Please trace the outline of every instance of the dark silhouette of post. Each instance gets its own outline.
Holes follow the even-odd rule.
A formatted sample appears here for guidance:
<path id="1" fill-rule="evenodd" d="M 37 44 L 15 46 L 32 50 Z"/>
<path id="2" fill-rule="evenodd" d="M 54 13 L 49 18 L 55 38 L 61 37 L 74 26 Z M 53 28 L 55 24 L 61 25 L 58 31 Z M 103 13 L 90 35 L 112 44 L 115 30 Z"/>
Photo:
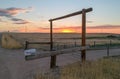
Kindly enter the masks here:
<path id="1" fill-rule="evenodd" d="M 53 25 L 51 20 L 49 20 L 50 22 L 50 49 L 52 52 L 53 46 Z"/>
<path id="2" fill-rule="evenodd" d="M 109 52 L 110 48 L 108 44 L 107 46 L 107 56 L 109 56 L 109 54 L 110 50 Z"/>
<path id="3" fill-rule="evenodd" d="M 86 13 L 84 8 L 82 11 L 82 45 L 83 47 L 86 46 Z M 81 52 L 82 63 L 83 62 L 86 60 L 86 50 L 84 48 Z"/>
<path id="4" fill-rule="evenodd" d="M 50 22 L 50 51 L 53 51 L 53 25 L 51 20 L 49 20 Z M 56 67 L 56 55 L 52 56 L 51 55 L 50 68 L 52 68 Z"/>

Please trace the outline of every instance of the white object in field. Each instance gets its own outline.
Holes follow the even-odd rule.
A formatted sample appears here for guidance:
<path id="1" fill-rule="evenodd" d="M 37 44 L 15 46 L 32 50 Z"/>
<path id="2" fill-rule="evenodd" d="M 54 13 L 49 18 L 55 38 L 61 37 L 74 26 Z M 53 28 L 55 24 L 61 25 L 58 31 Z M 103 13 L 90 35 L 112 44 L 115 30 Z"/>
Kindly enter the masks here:
<path id="1" fill-rule="evenodd" d="M 29 49 L 24 51 L 25 56 L 31 55 L 35 55 L 36 51 L 36 49 Z"/>

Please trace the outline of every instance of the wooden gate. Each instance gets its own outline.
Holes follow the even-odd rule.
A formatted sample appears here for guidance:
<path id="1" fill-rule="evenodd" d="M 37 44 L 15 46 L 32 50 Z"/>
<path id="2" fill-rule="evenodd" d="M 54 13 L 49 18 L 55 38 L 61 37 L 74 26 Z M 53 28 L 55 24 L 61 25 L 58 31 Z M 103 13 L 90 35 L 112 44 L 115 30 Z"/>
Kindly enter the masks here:
<path id="1" fill-rule="evenodd" d="M 49 20 L 50 24 L 50 43 L 51 41 L 50 46 L 50 50 L 53 51 L 53 21 L 54 21 L 66 18 L 74 16 L 81 14 L 82 14 L 82 46 L 86 46 L 86 13 L 92 11 L 92 8 L 87 8 L 89 9 L 82 9 L 82 11 L 75 12 L 67 15 L 56 18 L 52 19 Z M 51 55 L 51 59 L 50 68 L 52 68 L 56 66 L 56 55 L 52 56 Z M 82 51 L 81 59 L 82 57 L 82 61 L 83 63 L 86 59 L 86 50 L 85 49 L 80 51 Z"/>
<path id="2" fill-rule="evenodd" d="M 86 48 L 87 50 L 86 43 L 86 13 L 90 12 L 91 10 L 92 12 L 92 8 L 87 8 L 89 9 L 82 9 L 82 11 L 78 11 L 67 15 L 52 19 L 49 20 L 50 24 L 50 44 L 49 42 L 50 46 L 50 51 L 45 52 L 35 56 L 28 57 L 25 59 L 29 60 L 33 59 L 46 57 L 51 56 L 50 64 L 50 68 L 52 68 L 56 67 L 56 55 L 68 53 L 79 51 L 80 52 L 81 50 L 82 54 L 81 52 L 81 58 L 82 62 L 85 62 L 86 58 Z M 82 46 L 81 48 L 79 47 L 68 49 L 67 49 L 56 51 L 53 50 L 53 21 L 54 21 L 66 18 L 78 15 L 81 14 L 82 14 L 82 30 L 81 28 L 82 32 L 82 41 L 81 39 L 82 43 L 81 47 Z"/>

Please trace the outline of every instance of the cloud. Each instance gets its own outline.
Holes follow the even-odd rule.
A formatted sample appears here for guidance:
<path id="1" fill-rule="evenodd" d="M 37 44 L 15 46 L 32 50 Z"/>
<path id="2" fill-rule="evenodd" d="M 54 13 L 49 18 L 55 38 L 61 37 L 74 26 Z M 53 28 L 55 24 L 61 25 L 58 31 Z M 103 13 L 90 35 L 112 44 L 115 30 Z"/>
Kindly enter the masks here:
<path id="1" fill-rule="evenodd" d="M 10 8 L 2 9 L 0 8 L 0 16 L 2 18 L 2 17 L 5 17 L 12 21 L 15 22 L 16 24 L 27 24 L 27 23 L 30 23 L 27 21 L 22 19 L 16 18 L 14 16 L 18 14 L 21 14 L 21 13 L 28 13 L 29 12 L 31 12 L 34 9 L 32 7 L 28 7 L 28 8 L 16 8 L 16 7 L 10 7 Z M 2 22 L 2 19 L 0 19 L 0 22 Z M 16 23 L 17 22 L 17 23 Z"/>
<path id="2" fill-rule="evenodd" d="M 0 22 L 4 22 L 3 21 L 0 17 Z"/>
<path id="3" fill-rule="evenodd" d="M 12 15 L 16 15 L 20 13 L 27 13 L 33 10 L 31 9 L 33 8 L 22 9 L 24 8 L 18 8 L 13 7 L 5 9 L 7 10 L 8 14 Z"/>
<path id="4" fill-rule="evenodd" d="M 0 9 L 0 16 L 3 17 L 3 16 L 6 17 L 12 17 L 7 10 L 3 9 Z"/>
<path id="5" fill-rule="evenodd" d="M 20 32 L 20 30 L 12 30 L 12 32 Z"/>
<path id="6" fill-rule="evenodd" d="M 93 21 L 85 21 L 88 23 L 93 23 Z"/>
<path id="7" fill-rule="evenodd" d="M 102 25 L 100 26 L 87 26 L 86 28 L 86 32 L 89 33 L 120 33 L 119 31 L 120 29 L 120 25 Z M 64 30 L 67 29 L 77 33 L 81 33 L 82 30 L 80 29 L 83 27 L 79 26 L 64 26 L 62 27 L 56 27 L 58 28 L 53 27 L 53 32 L 56 33 L 60 33 Z M 40 32 L 45 32 L 49 33 L 50 32 L 50 28 L 49 27 L 47 28 L 42 27 L 42 28 L 39 27 L 37 31 Z"/>
<path id="8" fill-rule="evenodd" d="M 6 21 L 5 21 L 0 18 L 0 22 L 8 22 Z"/>
<path id="9" fill-rule="evenodd" d="M 120 25 L 102 25 L 100 26 L 88 26 L 85 28 L 90 29 L 106 29 L 104 30 L 111 29 L 120 29 Z M 66 26 L 68 27 L 65 26 L 63 27 L 52 28 L 54 29 L 52 30 L 58 30 L 67 29 L 78 30 L 78 31 L 83 27 L 79 26 Z M 39 27 L 38 29 L 47 30 L 49 30 L 49 28 L 45 28 L 41 27 L 43 28 Z"/>
<path id="10" fill-rule="evenodd" d="M 21 13 L 27 13 L 31 11 L 32 11 L 32 7 L 26 8 L 27 9 L 21 8 L 9 7 L 11 8 L 1 9 L 0 7 L 0 16 L 9 17 L 11 17 Z"/>
<path id="11" fill-rule="evenodd" d="M 23 21 L 23 19 L 15 18 L 11 18 L 12 21 Z"/>
<path id="12" fill-rule="evenodd" d="M 120 25 L 103 25 L 99 26 L 92 26 L 86 28 L 95 29 L 111 29 L 120 28 Z"/>
<path id="13" fill-rule="evenodd" d="M 120 28 L 120 25 L 99 25 L 97 26 L 88 26 L 85 28 L 90 29 L 115 29 Z M 81 29 L 83 27 L 79 26 L 66 26 L 68 27 L 64 26 L 66 27 L 61 27 L 62 29 L 66 28 L 67 30 L 67 28 L 76 29 Z M 60 28 L 55 28 L 58 29 Z"/>
<path id="14" fill-rule="evenodd" d="M 16 22 L 13 24 L 27 24 L 32 22 L 25 20 L 20 20 L 22 19 L 18 20 L 20 19 L 17 20 L 16 18 Z"/>

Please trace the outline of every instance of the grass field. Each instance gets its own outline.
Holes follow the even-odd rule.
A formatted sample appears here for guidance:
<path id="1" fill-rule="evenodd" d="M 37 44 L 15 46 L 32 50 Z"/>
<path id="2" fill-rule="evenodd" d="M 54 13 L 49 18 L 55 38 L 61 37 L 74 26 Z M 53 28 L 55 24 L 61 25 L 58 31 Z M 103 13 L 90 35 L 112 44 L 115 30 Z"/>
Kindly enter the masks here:
<path id="1" fill-rule="evenodd" d="M 75 46 L 75 42 L 79 47 L 81 44 L 81 34 L 77 33 L 55 33 L 54 35 L 53 33 L 54 46 L 55 48 L 59 48 L 60 46 L 60 49 L 66 47 L 64 46 L 69 47 Z M 86 35 L 87 40 L 86 41 L 86 45 L 93 45 L 94 47 L 95 43 L 97 45 L 110 44 L 110 43 L 118 45 L 116 44 L 120 44 L 120 35 L 118 34 L 100 33 L 102 34 L 98 33 L 91 33 Z M 25 41 L 36 42 L 49 42 L 50 40 L 50 34 L 48 33 L 8 33 L 11 35 L 21 43 L 24 45 L 25 45 Z M 29 48 L 40 48 L 42 51 L 42 49 L 45 50 L 43 49 L 48 50 L 46 49 L 44 48 L 50 48 L 49 46 L 51 45 L 45 45 L 41 44 L 43 45 L 37 44 L 38 45 L 34 44 L 33 45 L 29 45 Z M 107 37 L 111 35 L 112 35 L 112 37 Z"/>
<path id="2" fill-rule="evenodd" d="M 49 72 L 49 58 L 47 59 L 40 59 L 32 61 L 25 61 L 23 52 L 24 50 L 25 49 L 10 50 L 2 48 L 1 49 L 1 61 L 3 62 L 1 66 L 3 66 L 6 66 L 7 72 L 10 72 L 7 76 L 10 75 L 11 79 L 50 79 L 119 79 L 120 77 L 120 59 L 118 59 L 119 57 L 116 59 L 111 58 L 109 59 L 97 60 L 98 59 L 104 57 L 102 56 L 106 56 L 106 49 L 104 50 L 92 50 L 88 51 L 88 55 L 87 58 L 89 59 L 93 59 L 98 61 L 93 61 L 91 62 L 89 61 L 84 64 L 82 64 L 75 59 L 81 54 L 67 55 L 60 55 L 62 56 L 56 58 L 60 62 L 57 62 L 59 67 L 54 70 L 50 70 Z M 33 42 L 37 41 L 38 42 L 42 42 L 49 41 L 49 34 L 33 33 L 10 33 L 12 36 L 20 42 L 24 44 L 25 44 L 25 41 L 29 41 Z M 56 37 L 54 37 L 55 42 L 57 42 L 64 45 L 64 43 L 70 45 L 71 45 L 70 43 L 71 41 L 74 46 L 74 42 L 77 41 L 76 43 L 78 43 L 82 40 L 80 38 L 79 35 L 81 34 L 56 34 Z M 92 38 L 92 36 L 87 39 L 87 43 L 89 39 L 89 41 L 94 44 L 94 40 L 96 40 L 100 41 L 101 43 L 106 44 L 105 42 L 102 42 L 102 40 L 108 42 L 109 43 L 110 41 L 108 40 L 112 40 L 112 44 L 114 42 L 116 42 L 117 45 L 119 41 L 119 36 L 118 34 L 118 38 L 102 38 L 108 36 L 109 34 L 97 34 L 96 33 L 96 37 L 94 33 Z M 120 50 L 119 48 L 117 49 L 110 49 L 110 55 L 118 55 Z M 41 48 L 45 49 L 43 48 L 49 49 L 49 47 L 46 47 L 42 45 L 36 45 L 37 47 Z M 4 77 L 6 77 L 6 74 L 7 74 L 2 67 L 0 67 L 1 69 L 1 73 L 5 72 L 3 73 L 5 74 Z M 42 73 L 42 69 L 46 71 L 46 73 Z M 30 45 L 31 48 L 33 46 L 35 49 L 35 45 L 34 45 Z M 0 75 L 0 79 L 6 79 L 1 77 Z M 71 62 L 73 62 L 73 64 L 68 63 Z M 100 39 L 97 39 L 97 37 L 102 39 Z M 79 38 L 79 39 L 73 39 L 75 38 Z M 64 39 L 63 37 L 64 35 Z M 93 38 L 94 36 L 94 39 Z M 75 62 L 77 63 L 74 63 Z M 20 64 L 22 65 L 19 65 Z M 39 74 L 36 74 L 37 73 Z"/>
<path id="3" fill-rule="evenodd" d="M 73 64 L 69 65 L 63 67 L 58 70 L 54 71 L 57 73 L 54 73 L 53 71 L 46 74 L 37 74 L 35 77 L 35 79 L 119 79 L 120 77 L 120 55 L 119 57 L 115 58 L 117 57 L 106 58 L 96 61 L 92 62 L 88 61 L 86 63 L 82 64 L 78 62 Z"/>

